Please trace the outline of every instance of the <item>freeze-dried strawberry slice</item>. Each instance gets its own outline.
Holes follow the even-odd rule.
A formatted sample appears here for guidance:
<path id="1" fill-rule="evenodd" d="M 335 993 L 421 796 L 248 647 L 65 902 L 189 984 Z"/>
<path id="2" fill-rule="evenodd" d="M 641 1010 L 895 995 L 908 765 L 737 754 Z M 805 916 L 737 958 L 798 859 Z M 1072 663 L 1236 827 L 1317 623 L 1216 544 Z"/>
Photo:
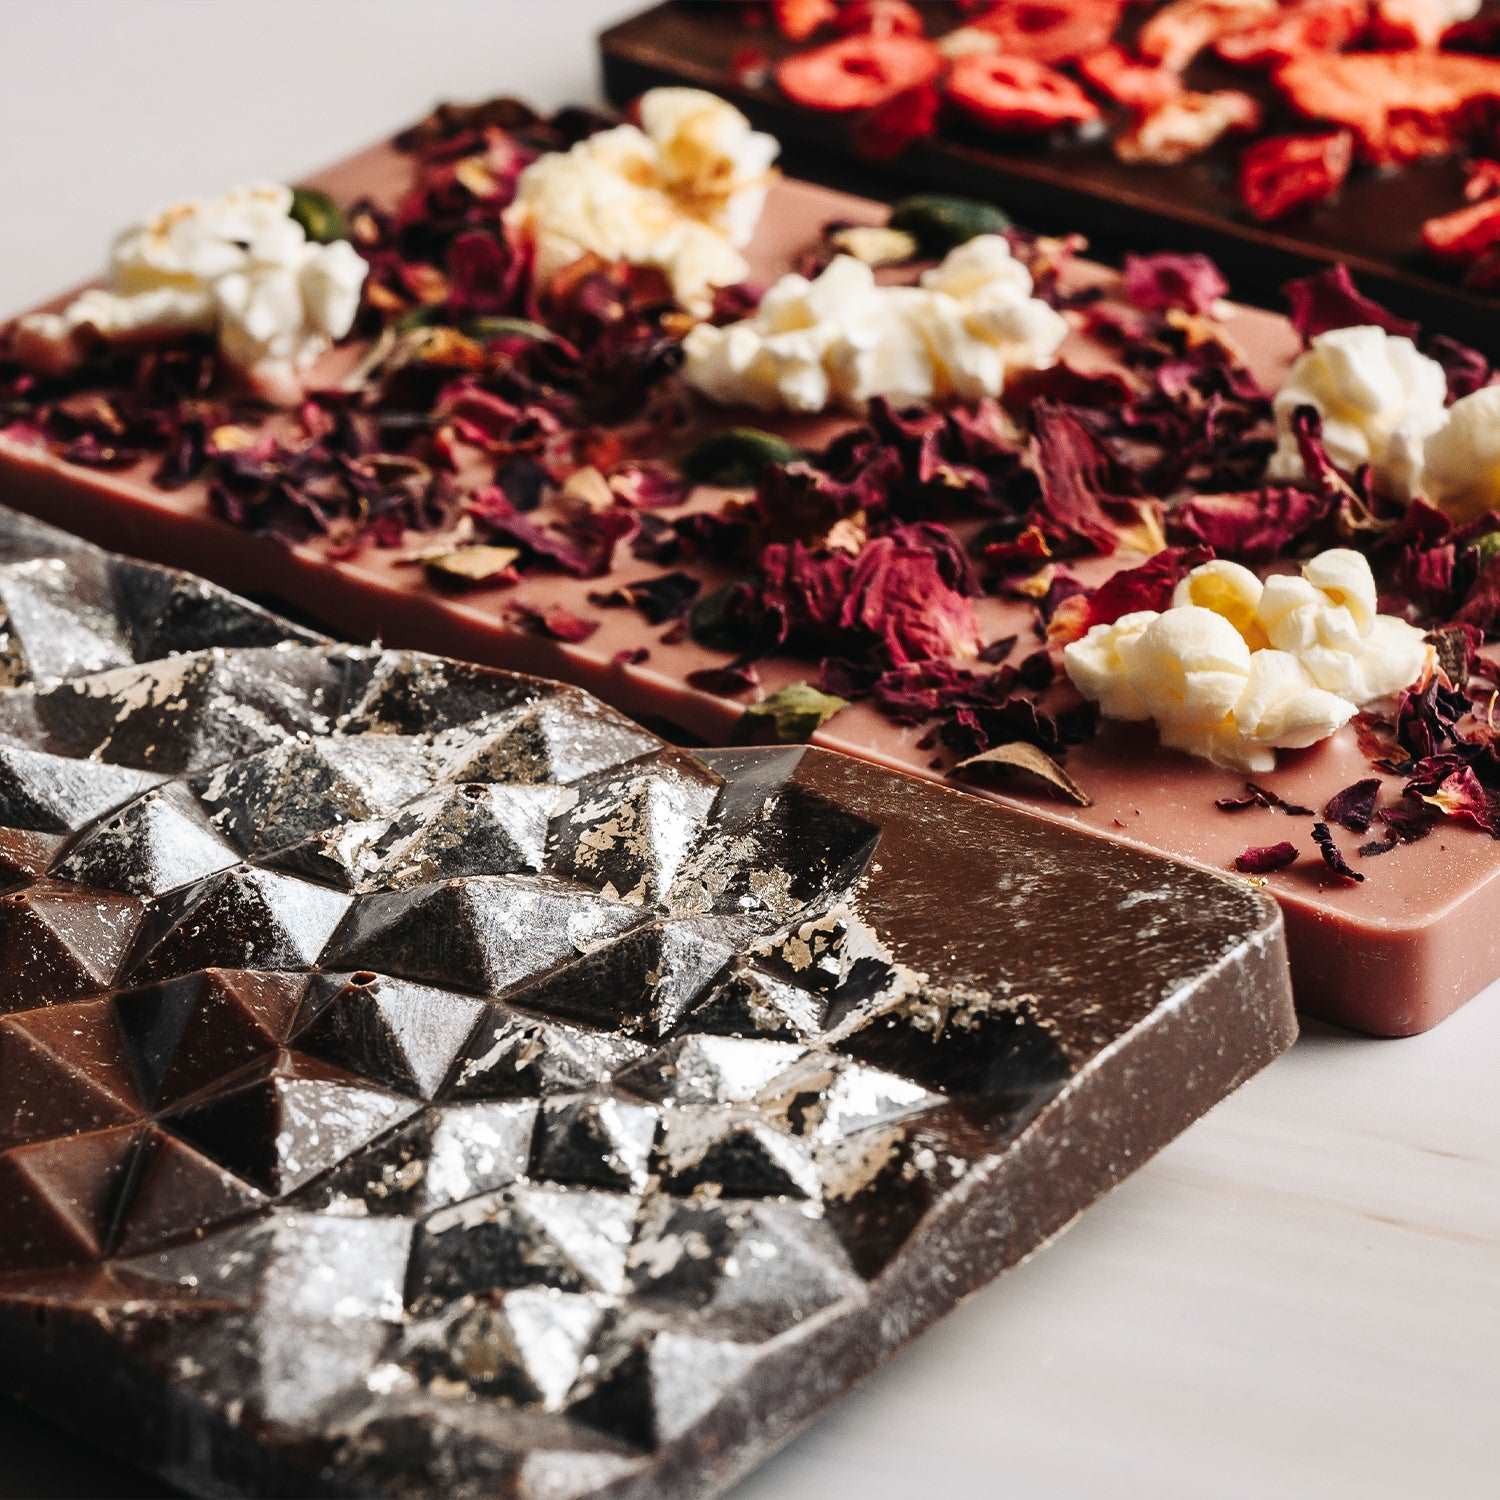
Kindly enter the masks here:
<path id="1" fill-rule="evenodd" d="M 1500 100 L 1500 59 L 1414 50 L 1311 55 L 1295 59 L 1274 70 L 1274 84 L 1297 110 L 1308 117 L 1348 127 L 1355 133 L 1361 156 L 1376 163 L 1398 162 L 1451 151 L 1456 140 L 1483 122 L 1476 117 L 1485 103 Z"/>
<path id="2" fill-rule="evenodd" d="M 1205 152 L 1228 133 L 1257 129 L 1263 116 L 1259 104 L 1248 95 L 1231 89 L 1208 93 L 1182 92 L 1143 114 L 1130 129 L 1115 138 L 1114 151 L 1121 160 L 1134 163 L 1177 164 Z"/>
<path id="3" fill-rule="evenodd" d="M 1432 255 L 1445 260 L 1464 262 L 1476 260 L 1500 243 L 1500 198 L 1490 197 L 1450 213 L 1429 219 L 1422 226 L 1423 245 Z"/>
<path id="4" fill-rule="evenodd" d="M 1270 67 L 1305 53 L 1338 51 L 1356 39 L 1368 25 L 1370 12 L 1369 0 L 1298 0 L 1263 22 L 1219 39 L 1214 49 L 1221 59 L 1241 66 Z"/>
<path id="5" fill-rule="evenodd" d="M 1171 0 L 1144 24 L 1137 39 L 1138 50 L 1144 58 L 1180 72 L 1205 48 L 1234 33 L 1274 18 L 1278 9 L 1276 0 Z"/>
<path id="6" fill-rule="evenodd" d="M 1353 161 L 1353 137 L 1347 130 L 1326 134 L 1269 137 L 1249 147 L 1242 158 L 1239 184 L 1242 201 L 1254 217 L 1267 222 L 1280 219 L 1299 207 L 1324 200 L 1334 194 L 1346 179 Z"/>
<path id="7" fill-rule="evenodd" d="M 943 59 L 931 42 L 924 38 L 859 34 L 784 59 L 776 68 L 776 78 L 783 92 L 796 103 L 808 108 L 839 112 L 871 108 L 906 90 L 932 81 L 940 71 Z"/>
<path id="8" fill-rule="evenodd" d="M 991 8 L 972 18 L 969 25 L 996 36 L 1000 54 L 1052 64 L 1069 61 L 1108 45 L 1122 16 L 1122 0 L 997 0 Z"/>
<path id="9" fill-rule="evenodd" d="M 1476 158 L 1465 165 L 1465 179 L 1464 196 L 1466 201 L 1474 202 L 1500 194 L 1500 161 L 1487 158 Z"/>
<path id="10" fill-rule="evenodd" d="M 839 9 L 833 0 L 772 0 L 771 12 L 774 25 L 781 35 L 792 41 L 805 41 L 823 26 L 835 20 Z"/>
<path id="11" fill-rule="evenodd" d="M 1076 64 L 1077 70 L 1089 85 L 1110 100 L 1137 111 L 1149 111 L 1183 91 L 1180 74 L 1161 66 L 1138 61 L 1118 46 L 1112 45 L 1079 59 Z"/>
<path id="12" fill-rule="evenodd" d="M 1041 132 L 1096 119 L 1098 108 L 1073 81 L 1055 69 L 1031 59 L 979 53 L 957 59 L 947 82 L 948 97 L 967 114 L 999 130 L 1022 132 Z"/>
<path id="13" fill-rule="evenodd" d="M 1373 21 L 1376 40 L 1382 47 L 1433 49 L 1456 19 L 1450 0 L 1376 0 Z"/>
<path id="14" fill-rule="evenodd" d="M 925 22 L 917 8 L 907 0 L 853 0 L 839 7 L 835 23 L 836 30 L 848 34 L 865 33 L 879 36 L 903 35 L 920 37 L 925 34 Z"/>

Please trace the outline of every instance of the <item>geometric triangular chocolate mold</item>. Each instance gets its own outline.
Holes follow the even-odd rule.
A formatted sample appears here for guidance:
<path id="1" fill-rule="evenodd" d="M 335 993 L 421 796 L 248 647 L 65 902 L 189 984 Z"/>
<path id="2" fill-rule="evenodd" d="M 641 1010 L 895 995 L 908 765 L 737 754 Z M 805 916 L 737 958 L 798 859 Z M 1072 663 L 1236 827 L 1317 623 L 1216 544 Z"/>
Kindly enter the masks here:
<path id="1" fill-rule="evenodd" d="M 124 1050 L 109 1000 L 76 1002 L 0 1016 L 0 1147 L 127 1122 L 141 1114 Z"/>
<path id="2" fill-rule="evenodd" d="M 29 1009 L 78 997 L 109 988 L 141 920 L 142 903 L 134 897 L 43 881 L 0 898 L 0 1012 Z"/>
<path id="3" fill-rule="evenodd" d="M 12 656 L 25 664 L 24 681 L 49 682 L 126 665 L 136 659 L 114 610 L 106 555 L 70 560 L 42 559 L 0 568 L 0 611 Z"/>
<path id="4" fill-rule="evenodd" d="M 595 1356 L 591 1367 L 572 1395 L 568 1411 L 571 1419 L 646 1453 L 657 1446 L 658 1436 L 650 1370 L 650 1338 L 624 1344 Z"/>
<path id="5" fill-rule="evenodd" d="M 148 791 L 113 814 L 89 827 L 54 866 L 53 873 L 58 879 L 141 895 L 157 896 L 236 864 L 239 855 L 212 827 L 196 801 L 180 783 Z"/>
<path id="6" fill-rule="evenodd" d="M 301 976 L 209 969 L 161 983 L 118 992 L 112 1000 L 140 1095 L 153 1110 L 196 1092 L 257 1060 L 276 1052 L 291 1023 L 306 982 Z"/>
<path id="7" fill-rule="evenodd" d="M 373 849 L 373 869 L 368 882 L 388 889 L 468 875 L 494 875 L 540 871 L 542 865 L 548 821 L 558 796 L 552 787 L 469 784 L 444 788 L 405 806 Z"/>
<path id="8" fill-rule="evenodd" d="M 40 877 L 52 862 L 63 840 L 63 835 L 0 827 L 0 888 L 8 888 L 29 883 Z"/>
<path id="9" fill-rule="evenodd" d="M 779 1131 L 755 1113 L 707 1108 L 674 1111 L 666 1117 L 656 1163 L 669 1190 L 683 1193 L 712 1182 L 726 1194 L 738 1197 L 781 1196 L 820 1198 L 822 1189 L 817 1165 L 808 1143 Z"/>
<path id="10" fill-rule="evenodd" d="M 472 734 L 456 738 L 444 766 L 444 779 L 455 782 L 551 783 L 566 784 L 650 752 L 659 746 L 656 738 L 594 700 L 568 689 L 555 689 L 537 701 L 517 707 L 497 719 L 489 731 L 476 740 Z"/>
<path id="11" fill-rule="evenodd" d="M 98 1259 L 105 1253 L 109 1231 L 131 1159 L 141 1132 L 136 1126 L 120 1126 L 96 1132 L 18 1146 L 0 1155 L 0 1202 L 4 1203 L 6 1233 L 0 1239 L 0 1272 Z"/>
<path id="12" fill-rule="evenodd" d="M 866 867 L 880 837 L 877 828 L 801 785 L 777 779 L 777 766 L 787 777 L 795 771 L 800 757 L 794 752 L 783 758 L 769 759 L 753 774 L 733 779 L 717 812 L 718 827 L 686 858 L 666 900 L 674 913 L 731 912 L 782 921 L 811 904 L 823 905 L 848 893 Z M 712 768 L 715 758 L 711 751 L 702 757 Z"/>
<path id="13" fill-rule="evenodd" d="M 658 1110 L 608 1094 L 596 1093 L 573 1098 L 553 1097 L 543 1101 L 530 1173 L 535 1178 L 638 1191 L 645 1186 L 651 1152 L 658 1125 Z"/>
<path id="14" fill-rule="evenodd" d="M 441 1085 L 479 1020 L 490 1009 L 482 1000 L 392 977 L 360 973 L 351 977 L 321 976 L 314 981 L 297 1035 L 296 1047 L 391 1089 L 429 1100 Z"/>
<path id="15" fill-rule="evenodd" d="M 625 765 L 588 776 L 573 787 L 577 802 L 554 820 L 551 833 L 551 865 L 556 872 L 624 900 L 648 905 L 661 901 L 685 859 L 704 833 L 704 825 L 724 780 L 685 753 L 664 748 Z"/>
<path id="16" fill-rule="evenodd" d="M 568 961 L 640 921 L 640 911 L 583 892 L 522 877 L 467 877 L 436 885 L 360 898 L 323 961 L 324 968 L 363 968 L 408 978 L 455 984 L 489 996 Z"/>
<path id="17" fill-rule="evenodd" d="M 774 1040 L 707 1035 L 684 1036 L 618 1074 L 616 1083 L 645 1098 L 665 1100 L 677 1104 L 725 1104 L 750 1101 L 807 1054 L 802 1046 Z"/>
<path id="18" fill-rule="evenodd" d="M 420 1107 L 414 1102 L 364 1084 L 338 1069 L 295 1054 L 284 1054 L 271 1068 L 253 1075 L 224 1092 L 190 1104 L 165 1119 L 166 1126 L 222 1166 L 273 1197 L 284 1195 L 332 1167 Z"/>
<path id="19" fill-rule="evenodd" d="M 144 1134 L 118 1214 L 111 1252 L 114 1256 L 136 1255 L 182 1237 L 198 1238 L 221 1223 L 261 1210 L 267 1201 L 262 1193 L 188 1145 L 185 1141 L 152 1125 Z"/>
<path id="20" fill-rule="evenodd" d="M 513 1183 L 525 1174 L 531 1152 L 537 1108 L 533 1100 L 514 1100 L 457 1105 L 424 1110 L 352 1154 L 341 1164 L 292 1196 L 289 1201 L 299 1207 L 338 1214 L 419 1216 Z"/>
<path id="21" fill-rule="evenodd" d="M 310 743 L 290 741 L 219 769 L 197 782 L 196 789 L 215 826 L 251 856 L 283 848 L 350 822 L 389 812 L 425 789 L 429 782 L 421 745 L 393 736 L 365 742 L 327 738 Z"/>
<path id="22" fill-rule="evenodd" d="M 738 964 L 688 1013 L 682 1024 L 687 1031 L 793 1042 L 812 1040 L 822 1030 L 827 1001 L 823 996 L 785 981 L 748 964 Z"/>
<path id="23" fill-rule="evenodd" d="M 615 1293 L 624 1286 L 628 1253 L 639 1200 L 627 1194 L 519 1183 L 498 1192 L 485 1194 L 430 1215 L 419 1227 L 408 1284 L 408 1303 L 419 1309 L 463 1295 L 530 1285 L 550 1286 L 562 1291 Z"/>
<path id="24" fill-rule="evenodd" d="M 272 646 L 285 640 L 310 645 L 325 639 L 195 576 L 121 557 L 109 558 L 109 569 L 116 611 L 136 661 L 147 661 L 207 648 Z"/>
<path id="25" fill-rule="evenodd" d="M 650 1345 L 649 1368 L 657 1439 L 668 1442 L 702 1419 L 762 1355 L 759 1346 L 683 1333 L 665 1331 L 658 1333 Z"/>
<path id="26" fill-rule="evenodd" d="M 128 975 L 135 982 L 170 977 L 202 968 L 304 969 L 312 967 L 348 909 L 351 897 L 289 876 L 252 868 L 239 868 L 213 876 L 185 892 L 183 899 L 169 898 L 153 913 L 130 960 Z"/>
<path id="27" fill-rule="evenodd" d="M 0 746 L 0 825 L 52 833 L 74 832 L 161 780 L 158 774 L 82 759 L 78 759 L 10 746 Z"/>
<path id="28" fill-rule="evenodd" d="M 458 1059 L 441 1093 L 450 1099 L 509 1099 L 574 1093 L 589 1088 L 600 1076 L 608 1076 L 640 1059 L 647 1051 L 643 1044 L 617 1033 L 592 1030 L 513 1012 L 496 1004 L 482 1021 Z"/>

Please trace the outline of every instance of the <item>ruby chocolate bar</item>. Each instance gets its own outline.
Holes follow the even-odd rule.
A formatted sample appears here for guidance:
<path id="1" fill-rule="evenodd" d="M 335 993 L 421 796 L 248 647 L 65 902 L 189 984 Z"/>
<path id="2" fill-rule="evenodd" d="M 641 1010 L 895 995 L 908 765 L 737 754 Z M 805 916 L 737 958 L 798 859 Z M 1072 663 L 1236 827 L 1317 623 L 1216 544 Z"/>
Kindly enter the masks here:
<path id="1" fill-rule="evenodd" d="M 203 1495 L 701 1496 L 718 1493 L 903 1342 L 1044 1240 L 1290 1042 L 1295 1030 L 1276 905 L 1241 882 L 1116 846 L 816 748 L 676 751 L 576 689 L 405 652 L 314 643 L 196 580 L 142 568 L 0 511 L 0 578 L 20 685 L 0 690 L 0 1078 L 0 1351 L 3 1389 L 117 1454 Z M 45 618 L 19 607 L 41 577 L 57 587 Z"/>
<path id="2" fill-rule="evenodd" d="M 194 208 L 206 234 L 265 236 L 259 262 L 162 310 L 106 289 L 16 324 L 0 388 L 0 484 L 14 504 L 127 551 L 189 566 L 246 592 L 280 597 L 333 631 L 561 677 L 702 742 L 793 737 L 966 789 L 1108 845 L 1163 852 L 1264 884 L 1282 903 L 1299 1003 L 1308 1011 L 1384 1035 L 1432 1026 L 1500 973 L 1487 934 L 1500 918 L 1487 632 L 1496 616 L 1483 414 L 1494 392 L 1484 356 L 1449 339 L 1421 337 L 1333 272 L 1293 287 L 1293 320 L 1227 303 L 1223 278 L 1202 256 L 1137 257 L 1120 277 L 1080 258 L 1075 243 L 1010 231 L 987 205 L 928 198 L 896 212 L 765 172 L 775 145 L 708 96 L 668 90 L 643 100 L 638 128 L 571 111 L 547 121 L 510 102 L 452 109 L 318 177 L 319 195 L 235 194 Z M 171 215 L 120 241 L 113 276 L 183 256 Z M 301 286 L 287 324 L 255 322 L 256 293 Z M 606 223 L 573 210 L 598 199 L 630 208 Z"/>

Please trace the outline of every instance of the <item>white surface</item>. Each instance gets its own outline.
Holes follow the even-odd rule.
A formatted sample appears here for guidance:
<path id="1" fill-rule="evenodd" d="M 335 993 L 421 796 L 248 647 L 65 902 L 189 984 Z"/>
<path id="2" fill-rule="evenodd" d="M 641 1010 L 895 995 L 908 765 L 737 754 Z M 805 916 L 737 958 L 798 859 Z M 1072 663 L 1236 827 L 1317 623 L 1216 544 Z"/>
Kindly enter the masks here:
<path id="1" fill-rule="evenodd" d="M 751 1480 L 739 1500 L 906 1500 L 923 1495 L 1040 1500 L 1150 1495 L 1155 1500 L 1429 1497 L 1489 1500 L 1500 1482 L 1500 995 L 1489 995 L 1425 1038 L 1379 1043 L 1317 1031 L 1118 1190 L 1058 1243 L 941 1325 Z M 548 105 L 595 95 L 594 29 L 623 8 L 616 0 L 256 0 L 0 0 L 0 42 L 9 65 L 0 98 L 0 308 L 19 308 L 93 272 L 112 230 L 161 201 L 262 176 L 293 176 L 408 121 L 436 99 L 515 90 Z"/>

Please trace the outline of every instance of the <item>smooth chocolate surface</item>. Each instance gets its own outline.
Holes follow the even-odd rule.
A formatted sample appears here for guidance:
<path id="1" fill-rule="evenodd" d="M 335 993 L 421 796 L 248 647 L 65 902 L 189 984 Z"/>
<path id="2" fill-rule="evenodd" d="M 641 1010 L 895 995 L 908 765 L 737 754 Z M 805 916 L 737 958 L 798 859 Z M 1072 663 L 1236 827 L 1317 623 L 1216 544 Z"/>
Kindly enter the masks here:
<path id="1" fill-rule="evenodd" d="M 195 648 L 160 660 L 56 673 L 0 692 L 0 1102 L 0 1367 L 5 1389 L 112 1450 L 199 1494 L 702 1495 L 718 1492 L 895 1347 L 1031 1249 L 1291 1041 L 1295 1029 L 1276 905 L 1242 883 L 1118 847 L 818 749 L 675 751 L 577 690 L 404 652 L 305 643 L 290 629 L 283 644 Z M 0 515 L 8 570 L 46 564 L 60 581 L 112 560 Z M 97 631 L 56 615 L 53 646 Z"/>
<path id="2" fill-rule="evenodd" d="M 1431 328 L 1480 343 L 1500 337 L 1500 300 L 1465 288 L 1421 252 L 1421 229 L 1425 219 L 1463 206 L 1465 175 L 1462 154 L 1413 163 L 1395 171 L 1358 171 L 1334 200 L 1270 225 L 1258 223 L 1244 209 L 1236 189 L 1238 138 L 1180 165 L 1132 164 L 1117 159 L 1106 139 L 1028 140 L 1002 137 L 978 124 L 947 122 L 940 137 L 915 143 L 893 158 L 872 162 L 854 146 L 855 119 L 797 107 L 769 80 L 747 88 L 735 78 L 735 55 L 750 46 L 773 60 L 819 43 L 789 43 L 770 27 L 747 29 L 728 6 L 667 1 L 604 32 L 601 41 L 606 90 L 621 105 L 654 85 L 685 84 L 722 93 L 783 142 L 785 164 L 799 175 L 881 198 L 937 189 L 983 197 L 1001 204 L 1029 227 L 1059 233 L 1085 231 L 1099 254 L 1116 259 L 1135 250 L 1202 250 L 1219 260 L 1239 294 L 1275 307 L 1284 281 L 1307 273 L 1310 263 L 1349 264 L 1368 293 Z M 1188 72 L 1194 89 L 1236 89 L 1256 97 L 1267 111 L 1267 134 L 1309 130 L 1281 101 L 1262 71 L 1228 66 L 1205 55 Z M 956 7 L 931 5 L 933 34 L 961 20 Z"/>

